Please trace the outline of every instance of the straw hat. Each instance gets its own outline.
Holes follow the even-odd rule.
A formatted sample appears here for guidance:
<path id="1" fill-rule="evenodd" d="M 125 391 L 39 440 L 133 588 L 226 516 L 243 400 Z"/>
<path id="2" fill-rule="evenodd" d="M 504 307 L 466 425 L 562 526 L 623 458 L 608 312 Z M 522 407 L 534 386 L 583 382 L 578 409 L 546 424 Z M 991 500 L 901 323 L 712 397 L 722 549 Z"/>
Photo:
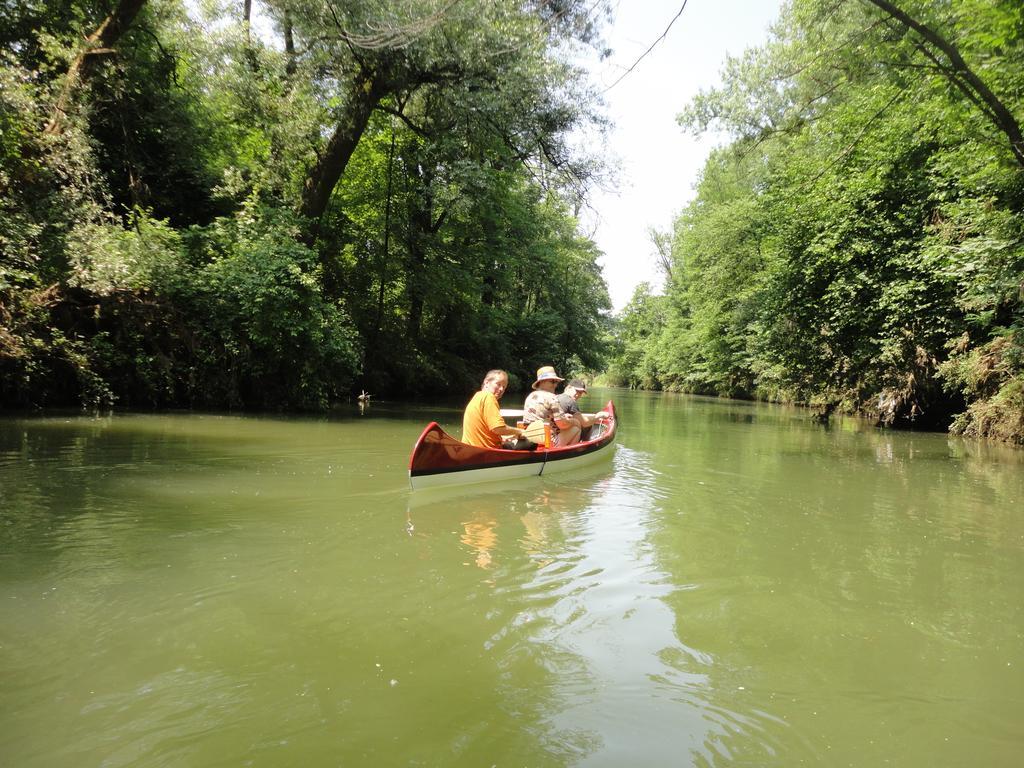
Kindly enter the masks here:
<path id="1" fill-rule="evenodd" d="M 557 382 L 561 382 L 565 380 L 558 376 L 553 366 L 543 366 L 537 370 L 536 379 L 532 386 L 532 389 L 536 389 L 538 384 L 542 382 L 542 381 L 553 380 Z"/>

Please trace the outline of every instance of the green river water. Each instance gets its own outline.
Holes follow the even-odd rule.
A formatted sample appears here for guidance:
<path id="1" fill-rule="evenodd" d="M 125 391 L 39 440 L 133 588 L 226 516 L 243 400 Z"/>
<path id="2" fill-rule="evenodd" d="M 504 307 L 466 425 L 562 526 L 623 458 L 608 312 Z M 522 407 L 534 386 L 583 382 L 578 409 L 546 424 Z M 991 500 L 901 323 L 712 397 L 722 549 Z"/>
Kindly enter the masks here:
<path id="1" fill-rule="evenodd" d="M 0 419 L 0 765 L 16 768 L 75 766 L 1018 766 L 1024 764 L 1024 452 L 930 434 L 881 432 L 852 420 L 816 427 L 804 411 L 767 405 L 622 391 L 594 391 L 582 404 L 593 410 L 613 396 L 621 419 L 618 443 L 611 459 L 581 471 L 427 496 L 409 493 L 406 474 L 409 451 L 423 426 L 434 418 L 458 435 L 458 408 L 376 403 L 363 416 L 345 411 L 323 419 L 209 415 L 50 416 Z"/>

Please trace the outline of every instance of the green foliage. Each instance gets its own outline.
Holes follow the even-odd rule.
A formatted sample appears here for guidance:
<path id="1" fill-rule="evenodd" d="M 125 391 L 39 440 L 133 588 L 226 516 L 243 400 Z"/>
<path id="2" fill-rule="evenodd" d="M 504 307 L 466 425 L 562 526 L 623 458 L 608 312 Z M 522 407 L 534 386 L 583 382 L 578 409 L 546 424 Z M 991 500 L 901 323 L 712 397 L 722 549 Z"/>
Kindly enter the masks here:
<path id="1" fill-rule="evenodd" d="M 321 289 L 320 264 L 316 254 L 296 239 L 300 224 L 290 211 L 266 207 L 251 201 L 233 218 L 217 220 L 203 243 L 209 255 L 189 283 L 176 285 L 176 296 L 193 304 L 195 315 L 208 318 L 201 330 L 200 362 L 209 368 L 208 375 L 222 369 L 229 387 L 226 394 L 241 406 L 271 407 L 283 404 L 297 408 L 321 408 L 348 391 L 357 367 L 358 341 L 342 305 L 325 297 Z"/>
<path id="2" fill-rule="evenodd" d="M 54 311 L 60 308 L 60 297 L 53 288 L 45 290 L 4 291 L 0 296 L 0 401 L 8 404 L 59 405 L 72 401 L 94 408 L 112 405 L 116 397 L 107 382 L 97 370 L 87 342 L 77 334 L 66 334 L 53 320 Z"/>
<path id="3" fill-rule="evenodd" d="M 558 364 L 576 355 L 593 369 L 603 366 L 601 333 L 609 301 L 593 244 L 577 235 L 576 223 L 559 194 L 541 189 L 520 164 L 510 162 L 507 146 L 490 133 L 478 133 L 459 128 L 436 133 L 418 132 L 395 118 L 374 118 L 346 170 L 327 220 L 334 239 L 326 250 L 338 254 L 330 263 L 362 337 L 366 339 L 366 386 L 374 391 L 420 392 L 475 389 L 482 368 L 501 366 L 523 381 L 544 361 Z M 428 99 L 418 103 L 416 119 L 421 126 L 448 122 L 453 106 Z"/>
<path id="4" fill-rule="evenodd" d="M 658 367 L 656 360 L 656 344 L 659 333 L 665 325 L 666 303 L 664 298 L 652 295 L 650 284 L 645 282 L 637 286 L 631 299 L 618 318 L 617 329 L 617 348 L 606 373 L 607 383 L 618 386 L 649 389 L 659 388 Z"/>
<path id="5" fill-rule="evenodd" d="M 1024 255 L 1022 224 L 1024 172 L 1011 143 L 1013 120 L 1024 119 L 1023 39 L 1016 3 L 899 3 L 901 8 L 953 46 L 1011 116 L 1009 120 L 975 90 L 969 94 L 948 53 L 867 3 L 828 4 L 815 0 L 798 0 L 787 8 L 770 44 L 728 62 L 723 88 L 700 95 L 680 119 L 699 131 L 715 125 L 733 132 L 734 143 L 710 157 L 693 201 L 676 221 L 663 319 L 639 344 L 627 325 L 644 315 L 636 305 L 626 309 L 619 377 L 626 381 L 697 392 L 779 398 L 866 413 L 883 423 L 910 422 L 944 425 L 963 407 L 954 428 L 968 434 L 1020 440 Z"/>
<path id="6" fill-rule="evenodd" d="M 108 295 L 117 291 L 143 291 L 173 279 L 180 259 L 181 237 L 167 222 L 155 219 L 147 212 L 135 211 L 131 217 L 131 224 L 127 229 L 118 222 L 81 222 L 72 227 L 68 235 L 68 249 L 70 256 L 70 267 L 67 284 L 100 295 Z"/>
<path id="7" fill-rule="evenodd" d="M 958 415 L 952 426 L 952 432 L 973 437 L 993 437 L 1024 446 L 1024 346 L 1020 329 L 1013 331 L 1007 330 L 981 347 L 958 349 L 943 366 L 943 375 L 949 386 L 963 390 L 972 401 L 966 411 Z M 966 347 L 967 339 L 963 339 L 961 346 Z"/>
<path id="8" fill-rule="evenodd" d="M 363 386 L 379 396 L 474 389 L 483 371 L 500 365 L 524 381 L 539 364 L 602 368 L 609 302 L 593 243 L 580 236 L 571 209 L 595 168 L 593 159 L 571 153 L 566 137 L 576 126 L 594 121 L 592 91 L 564 53 L 575 44 L 594 42 L 598 17 L 590 3 L 526 4 L 511 2 L 359 2 L 329 6 L 317 0 L 263 4 L 285 46 L 249 33 L 239 17 L 241 6 L 148 1 L 110 49 L 83 56 L 82 42 L 99 27 L 110 7 L 78 2 L 7 4 L 0 10 L 0 334 L 0 397 L 7 406 L 82 405 L 321 408 Z M 324 162 L 334 160 L 339 181 L 327 183 L 326 209 L 314 220 L 305 216 L 309 189 L 325 179 Z M 351 143 L 351 156 L 330 154 L 338 141 Z M 364 126 L 355 117 L 366 105 L 373 111 Z"/>
<path id="9" fill-rule="evenodd" d="M 59 280 L 68 269 L 66 237 L 77 222 L 97 220 L 104 191 L 91 174 L 93 159 L 87 138 L 78 130 L 70 130 L 58 139 L 43 135 L 38 127 L 45 123 L 47 112 L 45 93 L 35 85 L 33 73 L 21 66 L 8 51 L 0 54 L 0 257 L 0 290 L 9 290 L 15 286 L 35 286 Z"/>

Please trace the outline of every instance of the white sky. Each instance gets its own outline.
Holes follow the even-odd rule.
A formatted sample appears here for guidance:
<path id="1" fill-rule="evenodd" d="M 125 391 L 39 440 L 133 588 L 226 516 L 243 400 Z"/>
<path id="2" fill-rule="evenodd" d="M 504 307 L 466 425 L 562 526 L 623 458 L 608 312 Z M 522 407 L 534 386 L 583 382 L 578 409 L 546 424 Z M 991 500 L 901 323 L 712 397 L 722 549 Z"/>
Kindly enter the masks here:
<path id="1" fill-rule="evenodd" d="M 608 115 L 615 124 L 608 139 L 607 153 L 622 165 L 613 178 L 615 190 L 594 190 L 591 194 L 591 211 L 582 213 L 584 231 L 593 238 L 604 254 L 601 262 L 615 311 L 623 309 L 639 282 L 646 281 L 659 288 L 662 283 L 647 228 L 669 231 L 674 217 L 693 198 L 693 188 L 711 148 L 725 142 L 721 136 L 692 137 L 678 126 L 676 117 L 695 94 L 718 84 L 726 55 L 736 55 L 767 40 L 768 26 L 779 16 L 780 0 L 690 0 L 664 40 L 623 80 L 604 94 Z M 606 40 L 614 55 L 590 66 L 595 82 L 603 88 L 611 84 L 660 36 L 681 7 L 683 0 L 618 0 L 613 21 L 606 30 Z"/>

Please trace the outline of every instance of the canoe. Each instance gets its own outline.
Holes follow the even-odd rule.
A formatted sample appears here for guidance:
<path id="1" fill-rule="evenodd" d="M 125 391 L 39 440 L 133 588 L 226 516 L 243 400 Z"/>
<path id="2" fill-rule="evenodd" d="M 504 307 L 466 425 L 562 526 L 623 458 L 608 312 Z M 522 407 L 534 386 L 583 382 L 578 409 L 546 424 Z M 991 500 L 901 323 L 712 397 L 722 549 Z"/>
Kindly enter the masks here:
<path id="1" fill-rule="evenodd" d="M 591 428 L 590 439 L 570 446 L 545 449 L 542 445 L 533 451 L 525 451 L 485 448 L 468 445 L 447 434 L 435 421 L 429 424 L 420 435 L 411 454 L 409 468 L 410 485 L 414 491 L 427 488 L 533 476 L 567 471 L 611 456 L 617 425 L 613 403 L 609 401 L 603 409 L 609 415 Z"/>

